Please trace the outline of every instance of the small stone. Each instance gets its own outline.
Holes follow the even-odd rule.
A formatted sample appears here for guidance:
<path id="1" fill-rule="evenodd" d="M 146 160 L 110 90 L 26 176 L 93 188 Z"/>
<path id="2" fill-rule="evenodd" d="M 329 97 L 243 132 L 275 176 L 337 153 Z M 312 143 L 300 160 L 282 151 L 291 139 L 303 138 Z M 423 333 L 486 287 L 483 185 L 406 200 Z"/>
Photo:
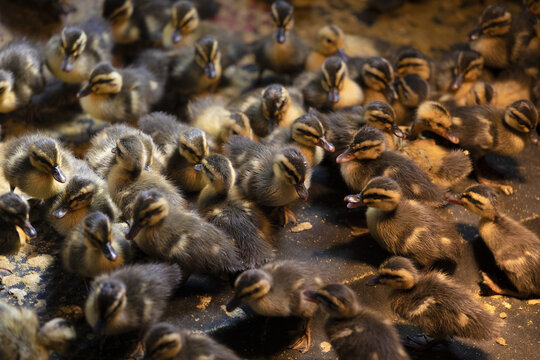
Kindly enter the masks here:
<path id="1" fill-rule="evenodd" d="M 497 343 L 503 346 L 507 346 L 509 344 L 507 344 L 505 339 L 501 337 L 499 337 L 496 339 L 496 343 Z"/>
<path id="2" fill-rule="evenodd" d="M 290 229 L 292 233 L 293 232 L 296 233 L 304 231 L 309 230 L 312 228 L 312 224 L 308 222 L 303 222 L 295 226 Z"/>
<path id="3" fill-rule="evenodd" d="M 321 352 L 324 353 L 328 353 L 331 349 L 331 344 L 328 342 L 324 341 L 320 343 Z"/>
<path id="4" fill-rule="evenodd" d="M 507 318 L 507 314 L 505 312 L 501 312 L 499 315 L 500 318 L 503 319 Z"/>

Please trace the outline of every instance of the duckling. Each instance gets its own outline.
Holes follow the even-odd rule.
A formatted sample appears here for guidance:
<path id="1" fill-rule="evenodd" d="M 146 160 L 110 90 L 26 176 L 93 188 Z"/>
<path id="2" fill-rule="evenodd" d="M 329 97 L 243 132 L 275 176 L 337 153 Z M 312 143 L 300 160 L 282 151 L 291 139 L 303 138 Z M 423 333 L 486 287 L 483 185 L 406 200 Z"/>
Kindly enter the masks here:
<path id="1" fill-rule="evenodd" d="M 301 38 L 297 36 L 293 30 L 294 22 L 294 17 L 293 15 L 294 7 L 285 1 L 279 0 L 273 3 L 271 7 L 271 14 L 272 22 L 276 30 L 275 34 L 271 34 L 263 38 L 256 43 L 255 54 L 255 59 L 259 69 L 259 80 L 261 79 L 264 70 L 268 69 L 274 72 L 281 74 L 295 75 L 303 70 L 306 58 L 308 54 L 308 50 Z"/>
<path id="2" fill-rule="evenodd" d="M 372 101 L 379 100 L 386 101 L 391 103 L 398 97 L 393 85 L 394 77 L 394 71 L 392 66 L 385 58 L 379 57 L 371 57 L 367 58 L 350 58 L 347 62 L 347 66 L 351 74 L 351 78 L 355 79 L 362 87 L 364 98 L 361 104 L 366 104 Z"/>
<path id="3" fill-rule="evenodd" d="M 42 61 L 38 45 L 23 39 L 19 39 L 9 42 L 0 49 L 0 113 L 9 113 L 21 109 L 30 105 L 32 96 L 42 91 L 45 85 L 42 69 Z"/>
<path id="4" fill-rule="evenodd" d="M 229 301 L 226 306 L 227 312 L 231 312 L 243 303 L 247 303 L 252 310 L 259 315 L 272 317 L 276 316 L 283 317 L 295 316 L 306 319 L 305 334 L 291 348 L 298 349 L 305 353 L 309 350 L 311 343 L 310 321 L 317 309 L 317 305 L 312 302 L 306 300 L 302 294 L 304 290 L 315 290 L 322 286 L 322 281 L 313 270 L 303 264 L 296 261 L 280 261 L 267 264 L 258 269 L 253 269 L 243 272 L 236 280 L 234 285 L 235 291 L 234 298 Z"/>
<path id="5" fill-rule="evenodd" d="M 405 48 L 398 53 L 395 63 L 396 77 L 402 77 L 411 74 L 416 74 L 426 81 L 432 80 L 433 70 L 434 64 L 419 50 L 412 48 Z"/>
<path id="6" fill-rule="evenodd" d="M 457 101 L 458 105 L 463 105 L 463 99 L 477 81 L 482 78 L 484 71 L 484 59 L 482 55 L 475 51 L 465 50 L 467 51 L 459 51 L 453 55 L 454 66 L 452 68 L 452 81 L 449 89 L 455 93 L 453 94 Z"/>
<path id="7" fill-rule="evenodd" d="M 464 103 L 465 106 L 478 105 L 487 105 L 492 103 L 496 96 L 495 90 L 493 86 L 489 83 L 484 81 L 477 81 L 465 96 Z"/>
<path id="8" fill-rule="evenodd" d="M 329 284 L 318 290 L 303 290 L 304 297 L 309 301 L 317 303 L 327 315 L 324 327 L 326 335 L 341 360 L 367 359 L 394 360 L 401 360 L 410 359 L 402 345 L 397 331 L 390 320 L 383 317 L 361 304 L 357 296 L 348 286 L 340 284 Z"/>
<path id="9" fill-rule="evenodd" d="M 145 147 L 142 141 L 136 136 L 131 135 L 120 138 L 116 142 L 116 147 L 112 150 L 115 155 L 114 163 L 111 168 L 107 178 L 108 189 L 112 199 L 120 209 L 122 214 L 122 218 L 126 220 L 132 218 L 134 202 L 138 195 L 147 190 L 154 188 L 158 189 L 166 195 L 170 203 L 175 206 L 186 207 L 187 203 L 183 197 L 181 191 L 177 188 L 165 177 L 159 173 L 145 170 L 145 164 L 147 163 Z"/>
<path id="10" fill-rule="evenodd" d="M 367 104 L 365 108 L 363 117 L 366 125 L 376 128 L 382 131 L 385 135 L 389 149 L 394 149 L 396 146 L 396 137 L 401 139 L 405 138 L 405 134 L 395 122 L 396 116 L 393 107 L 384 101 L 377 100 Z M 353 137 L 351 137 L 347 145 L 351 143 Z"/>
<path id="11" fill-rule="evenodd" d="M 58 194 L 64 189 L 66 181 L 71 175 L 72 169 L 73 155 L 59 143 L 55 139 L 39 133 L 36 133 L 16 138 L 5 143 L 5 159 L 3 165 L 4 175 L 9 184 L 12 191 L 18 187 L 21 191 L 34 198 L 43 199 L 48 199 Z"/>
<path id="12" fill-rule="evenodd" d="M 87 278 L 92 278 L 117 268 L 130 261 L 132 256 L 130 244 L 126 241 L 124 232 L 121 228 L 119 224 L 112 223 L 108 216 L 100 212 L 92 212 L 85 217 L 67 236 L 63 246 L 61 254 L 64 267 L 67 271 L 72 272 Z"/>
<path id="13" fill-rule="evenodd" d="M 320 71 L 314 75 L 308 80 L 304 80 L 306 84 L 301 86 L 306 106 L 310 106 L 322 111 L 326 111 L 333 110 L 349 106 L 360 105 L 364 102 L 364 95 L 361 87 L 349 77 L 348 72 L 347 65 L 341 58 L 333 56 L 325 60 Z M 300 78 L 297 83 L 301 84 Z"/>
<path id="14" fill-rule="evenodd" d="M 493 338 L 499 329 L 501 324 L 498 318 L 488 312 L 482 304 L 472 296 L 469 292 L 446 275 L 437 271 L 422 273 L 417 270 L 409 259 L 402 257 L 392 257 L 382 264 L 379 269 L 379 276 L 370 280 L 367 285 L 374 285 L 378 283 L 391 287 L 394 291 L 390 294 L 392 310 L 405 320 L 421 328 L 421 330 L 434 337 L 432 341 L 426 344 L 426 348 L 443 341 L 447 336 L 452 337 L 456 336 L 478 340 L 487 340 Z"/>
<path id="15" fill-rule="evenodd" d="M 244 270 L 246 266 L 241 262 L 233 240 L 212 224 L 206 222 L 197 215 L 173 204 L 164 194 L 154 189 L 139 193 L 134 205 L 133 221 L 126 238 L 134 240 L 140 249 L 148 255 L 163 261 L 178 263 L 184 275 L 183 282 L 187 281 L 192 272 L 214 275 L 229 274 Z"/>
<path id="16" fill-rule="evenodd" d="M 201 130 L 181 123 L 174 116 L 159 112 L 154 112 L 141 118 L 139 122 L 139 128 L 149 134 L 160 144 L 165 147 L 166 159 L 162 171 L 165 176 L 177 186 L 185 192 L 199 192 L 205 185 L 204 181 L 201 174 L 194 170 L 194 166 L 202 161 L 210 152 L 205 133 Z"/>
<path id="17" fill-rule="evenodd" d="M 0 342 L 2 345 L 0 348 L 0 358 L 5 359 L 34 360 L 45 360 L 49 359 L 49 351 L 54 351 L 60 353 L 65 354 L 71 343 L 76 337 L 75 329 L 65 320 L 61 318 L 55 318 L 47 322 L 40 329 L 38 317 L 35 312 L 30 309 L 23 307 L 16 307 L 0 300 Z"/>
<path id="18" fill-rule="evenodd" d="M 302 104 L 304 100 L 300 92 L 295 88 L 286 88 L 279 84 L 272 84 L 263 89 L 259 94 L 255 92 L 242 99 L 240 103 L 232 105 L 239 111 L 244 113 L 249 118 L 251 127 L 255 135 L 260 138 L 267 136 L 277 127 L 289 127 L 293 121 L 304 114 Z"/>
<path id="19" fill-rule="evenodd" d="M 186 96 L 199 95 L 206 92 L 214 92 L 219 84 L 222 74 L 222 57 L 217 40 L 209 34 L 198 39 L 195 45 L 192 55 L 182 56 L 181 53 L 173 58 L 170 69 L 169 85 L 172 91 L 182 96 Z"/>
<path id="20" fill-rule="evenodd" d="M 327 58 L 335 55 L 339 55 L 345 60 L 347 59 L 344 47 L 345 47 L 345 35 L 342 29 L 335 25 L 327 25 L 318 29 L 316 33 L 313 48 L 307 56 L 304 70 L 313 72 L 317 71 L 321 68 L 323 63 Z"/>
<path id="21" fill-rule="evenodd" d="M 199 213 L 209 222 L 233 238 L 243 261 L 249 268 L 258 268 L 275 257 L 270 244 L 272 227 L 260 210 L 252 202 L 243 200 L 235 186 L 236 173 L 229 159 L 222 155 L 216 154 L 207 157 L 194 167 L 201 173 L 206 184 L 198 198 L 197 205 Z"/>
<path id="22" fill-rule="evenodd" d="M 150 107 L 161 99 L 164 89 L 164 84 L 144 66 L 136 66 L 120 70 L 115 68 L 109 62 L 101 62 L 90 73 L 88 82 L 77 94 L 82 109 L 91 116 L 104 121 L 115 122 L 125 121 L 132 122 L 150 111 Z"/>
<path id="23" fill-rule="evenodd" d="M 102 18 L 95 16 L 80 24 L 64 27 L 60 34 L 53 36 L 46 45 L 45 50 L 45 63 L 52 74 L 65 83 L 80 83 L 87 80 L 92 70 L 98 63 L 111 60 L 111 54 L 113 45 L 110 25 Z"/>
<path id="24" fill-rule="evenodd" d="M 395 86 L 397 97 L 393 104 L 395 114 L 395 118 L 394 122 L 399 125 L 409 125 L 414 120 L 414 116 L 418 106 L 431 96 L 431 90 L 428 82 L 419 75 L 415 74 L 407 74 L 395 80 Z"/>
<path id="25" fill-rule="evenodd" d="M 312 110 L 296 119 L 289 128 L 285 128 L 277 129 L 265 139 L 266 144 L 281 146 L 295 146 L 300 150 L 312 168 L 320 164 L 324 157 L 324 151 L 333 152 L 335 149 L 333 145 L 325 139 L 326 130 L 322 123 L 318 118 L 316 113 Z"/>
<path id="26" fill-rule="evenodd" d="M 19 232 L 17 231 L 17 227 L 23 230 L 26 235 L 30 237 L 34 237 L 38 234 L 28 219 L 29 215 L 29 206 L 27 202 L 13 192 L 9 192 L 0 196 L 0 228 L 3 229 L 0 241 L 0 255 L 10 255 L 15 254 L 19 251 L 21 244 Z"/>
<path id="27" fill-rule="evenodd" d="M 91 289 L 85 304 L 85 315 L 87 322 L 95 333 L 103 335 L 117 335 L 132 332 L 138 332 L 143 333 L 159 320 L 175 287 L 179 285 L 182 278 L 182 274 L 176 265 L 156 264 L 149 264 L 126 265 L 96 278 L 91 285 Z"/>
<path id="28" fill-rule="evenodd" d="M 372 178 L 360 194 L 345 197 L 349 208 L 361 206 L 369 206 L 366 213 L 367 223 L 371 236 L 385 249 L 394 254 L 410 257 L 424 267 L 430 268 L 437 264 L 452 266 L 454 270 L 461 253 L 463 240 L 457 231 L 454 225 L 448 222 L 432 209 L 419 202 L 403 198 L 403 193 L 399 184 L 389 177 L 379 176 Z"/>
<path id="29" fill-rule="evenodd" d="M 65 236 L 84 219 L 86 215 L 95 211 L 102 212 L 114 221 L 117 217 L 119 211 L 109 195 L 106 184 L 88 165 L 85 161 L 74 159 L 74 176 L 69 179 L 63 191 L 56 198 L 52 198 L 50 202 L 50 212 L 47 217 L 48 221 L 59 234 Z"/>
<path id="30" fill-rule="evenodd" d="M 203 333 L 197 333 L 179 329 L 172 325 L 167 323 L 159 323 L 150 328 L 145 339 L 145 359 L 150 360 L 168 360 L 191 359 L 239 360 L 240 359 L 236 354 L 225 346 L 217 342 Z"/>
<path id="31" fill-rule="evenodd" d="M 444 197 L 444 190 L 432 183 L 426 174 L 411 160 L 403 155 L 396 152 L 387 150 L 387 147 L 384 134 L 376 128 L 366 126 L 358 130 L 349 146 L 336 160 L 340 167 L 342 177 L 350 190 L 357 193 L 362 191 L 370 179 L 376 176 L 386 176 L 390 177 L 399 183 L 403 196 L 408 199 L 416 200 L 440 206 Z"/>
<path id="32" fill-rule="evenodd" d="M 231 159 L 234 166 L 238 171 L 238 183 L 243 194 L 247 198 L 262 206 L 273 207 L 283 207 L 284 213 L 284 223 L 286 224 L 289 218 L 296 223 L 296 218 L 290 209 L 286 209 L 287 205 L 299 198 L 307 201 L 311 178 L 312 170 L 304 156 L 298 149 L 290 147 L 284 148 L 271 148 L 239 136 L 235 136 L 229 139 L 225 147 L 227 156 Z"/>
<path id="33" fill-rule="evenodd" d="M 502 289 L 495 284 L 486 274 L 482 274 L 484 279 L 483 283 L 490 287 L 495 293 L 500 294 L 521 297 L 527 297 L 540 294 L 540 240 L 538 236 L 518 222 L 498 210 L 497 194 L 491 187 L 484 185 L 474 185 L 466 189 L 460 196 L 449 196 L 449 202 L 455 203 L 462 206 L 481 217 L 478 228 L 481 237 L 494 256 L 495 261 L 499 267 L 508 277 L 517 290 Z"/>

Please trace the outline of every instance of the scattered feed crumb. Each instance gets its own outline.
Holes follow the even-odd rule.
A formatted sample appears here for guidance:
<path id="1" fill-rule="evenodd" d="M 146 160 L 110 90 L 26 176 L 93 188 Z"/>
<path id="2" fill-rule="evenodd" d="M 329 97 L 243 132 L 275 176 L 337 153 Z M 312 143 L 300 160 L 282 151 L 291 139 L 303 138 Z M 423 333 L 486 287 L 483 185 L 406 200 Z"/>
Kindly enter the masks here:
<path id="1" fill-rule="evenodd" d="M 503 301 L 502 303 L 505 308 L 510 309 L 512 307 L 511 304 L 507 303 L 509 302 Z"/>
<path id="2" fill-rule="evenodd" d="M 309 222 L 303 222 L 295 226 L 290 229 L 292 233 L 293 232 L 296 233 L 304 231 L 309 230 L 312 228 L 312 224 Z"/>
<path id="3" fill-rule="evenodd" d="M 501 312 L 499 315 L 499 317 L 503 319 L 507 318 L 507 314 L 505 312 Z"/>
<path id="4" fill-rule="evenodd" d="M 36 293 L 39 289 L 39 283 L 41 280 L 41 278 L 39 274 L 33 271 L 27 275 L 22 278 L 22 282 L 27 286 L 27 288 Z"/>
<path id="5" fill-rule="evenodd" d="M 496 339 L 496 343 L 497 343 L 503 346 L 507 346 L 509 344 L 507 344 L 505 339 L 503 337 L 499 337 Z"/>
<path id="6" fill-rule="evenodd" d="M 23 305 L 23 300 L 24 298 L 27 294 L 27 292 L 23 290 L 15 288 L 9 290 L 9 293 L 17 299 L 19 305 Z"/>
<path id="7" fill-rule="evenodd" d="M 198 305 L 196 307 L 197 309 L 206 310 L 212 299 L 212 297 L 208 296 L 198 296 L 200 301 Z"/>
<path id="8" fill-rule="evenodd" d="M 83 310 L 80 306 L 74 305 L 68 305 L 64 306 L 60 306 L 60 310 L 64 315 L 64 316 L 68 317 L 72 319 L 80 319 L 84 316 Z"/>
<path id="9" fill-rule="evenodd" d="M 328 353 L 331 349 L 331 344 L 328 342 L 324 341 L 320 343 L 321 352 L 324 353 Z"/>
<path id="10" fill-rule="evenodd" d="M 494 314 L 496 309 L 495 306 L 492 305 L 487 303 L 484 303 L 484 305 L 488 311 L 492 314 Z"/>
<path id="11" fill-rule="evenodd" d="M 40 255 L 33 257 L 28 258 L 26 262 L 27 265 L 35 267 L 38 267 L 42 269 L 46 268 L 52 264 L 54 260 L 53 256 L 46 254 L 42 255 Z"/>
<path id="12" fill-rule="evenodd" d="M 2 277 L 2 284 L 4 284 L 6 286 L 13 286 L 20 283 L 23 279 L 20 277 L 16 275 L 7 275 L 9 276 Z"/>
<path id="13" fill-rule="evenodd" d="M 531 299 L 530 301 L 529 299 L 527 303 L 530 305 L 533 305 L 540 304 L 540 299 Z"/>

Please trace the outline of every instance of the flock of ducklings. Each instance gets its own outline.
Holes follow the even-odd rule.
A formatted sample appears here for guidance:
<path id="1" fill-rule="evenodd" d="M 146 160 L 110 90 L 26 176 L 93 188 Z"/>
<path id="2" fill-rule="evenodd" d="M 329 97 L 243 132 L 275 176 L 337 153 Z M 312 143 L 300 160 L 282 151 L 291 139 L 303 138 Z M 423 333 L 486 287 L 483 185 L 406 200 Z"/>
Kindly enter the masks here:
<path id="1" fill-rule="evenodd" d="M 540 44 L 540 1 L 525 0 L 522 13 L 514 15 L 503 5 L 487 6 L 469 37 L 470 43 L 453 49 L 442 60 L 430 59 L 416 49 L 380 44 L 382 57 L 355 57 L 347 46 L 347 37 L 337 25 L 322 26 L 310 51 L 294 31 L 293 6 L 282 0 L 272 3 L 270 15 L 276 32 L 247 45 L 216 25 L 200 19 L 196 5 L 187 1 L 105 0 L 102 16 L 68 26 L 49 40 L 43 52 L 32 42 L 17 38 L 0 49 L 0 112 L 39 117 L 39 105 L 32 100 L 46 90 L 43 64 L 52 75 L 47 82 L 59 82 L 66 99 L 77 97 L 83 111 L 94 118 L 113 123 L 94 136 L 84 159 L 78 159 L 58 141 L 40 132 L 11 139 L 4 143 L 3 172 L 12 192 L 0 196 L 1 255 L 17 254 L 23 237 L 37 236 L 29 220 L 29 203 L 12 190 L 16 189 L 30 197 L 56 232 L 65 238 L 60 257 L 65 269 L 91 281 L 84 312 L 88 325 L 101 337 L 136 332 L 143 338 L 145 359 L 238 359 L 238 355 L 204 335 L 159 322 L 170 295 L 194 273 L 234 280 L 234 297 L 226 306 L 228 312 L 245 303 L 257 314 L 268 316 L 294 316 L 306 319 L 305 334 L 291 346 L 306 353 L 310 346 L 310 321 L 319 306 L 327 313 L 326 335 L 340 359 L 409 359 L 392 322 L 362 305 L 353 290 L 342 284 L 324 284 L 313 269 L 295 261 L 276 261 L 272 238 L 278 224 L 297 221 L 289 205 L 308 196 L 313 168 L 322 164 L 338 171 L 351 194 L 345 198 L 348 207 L 365 206 L 369 234 L 393 256 L 380 265 L 378 276 L 367 283 L 391 286 L 391 309 L 429 335 L 412 340 L 422 349 L 452 336 L 491 340 L 500 322 L 451 277 L 465 242 L 453 224 L 440 215 L 446 202 L 458 204 L 480 216 L 479 233 L 500 267 L 516 289 L 502 289 L 485 274 L 483 281 L 495 293 L 523 298 L 540 295 L 540 241 L 537 235 L 497 209 L 497 191 L 512 194 L 512 187 L 491 182 L 482 176 L 480 163 L 488 152 L 513 157 L 525 149 L 536 127 Z M 5 359 L 47 359 L 49 350 L 65 352 L 76 334 L 67 321 L 55 318 L 40 328 L 34 311 L 0 302 L 0 358 Z M 254 54 L 261 82 L 270 69 L 282 82 L 249 91 L 228 103 L 215 95 L 226 70 L 244 55 Z M 448 190 L 473 172 L 478 182 L 458 195 Z M 122 54 L 127 65 L 120 69 L 110 64 L 113 50 Z M 134 261 L 135 248 L 146 255 L 149 262 Z M 193 210 L 184 196 L 198 193 Z"/>

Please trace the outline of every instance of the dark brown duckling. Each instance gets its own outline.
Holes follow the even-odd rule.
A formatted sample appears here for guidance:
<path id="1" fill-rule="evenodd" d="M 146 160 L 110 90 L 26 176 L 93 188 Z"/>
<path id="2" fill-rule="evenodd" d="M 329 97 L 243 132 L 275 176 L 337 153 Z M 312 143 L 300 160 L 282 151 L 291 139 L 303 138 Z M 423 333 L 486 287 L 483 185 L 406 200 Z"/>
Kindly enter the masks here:
<path id="1" fill-rule="evenodd" d="M 9 192 L 0 196 L 0 225 L 2 230 L 2 234 L 0 237 L 0 255 L 4 255 L 4 256 L 16 254 L 19 250 L 21 245 L 20 235 L 16 228 L 21 228 L 26 236 L 34 237 L 38 234 L 29 221 L 29 207 L 28 203 L 16 194 L 12 192 Z"/>

